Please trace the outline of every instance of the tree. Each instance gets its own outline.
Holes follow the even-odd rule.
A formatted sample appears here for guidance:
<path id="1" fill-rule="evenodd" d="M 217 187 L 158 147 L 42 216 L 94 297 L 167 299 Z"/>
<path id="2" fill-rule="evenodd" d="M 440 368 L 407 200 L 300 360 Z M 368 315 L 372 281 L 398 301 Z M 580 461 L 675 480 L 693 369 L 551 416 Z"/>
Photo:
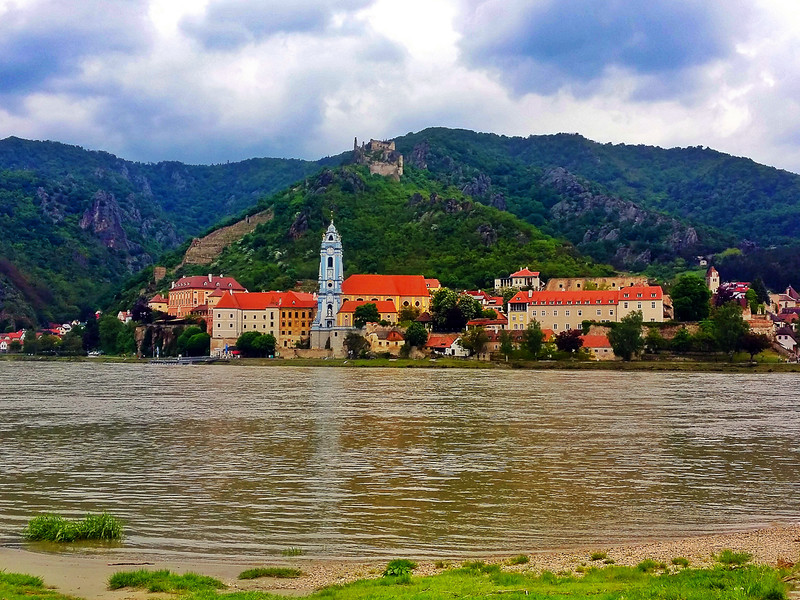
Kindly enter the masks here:
<path id="1" fill-rule="evenodd" d="M 462 335 L 458 342 L 461 347 L 467 350 L 472 354 L 478 354 L 482 353 L 488 340 L 488 336 L 485 330 L 481 327 L 474 327 L 463 334 Z"/>
<path id="2" fill-rule="evenodd" d="M 761 277 L 756 277 L 753 282 L 751 288 L 755 292 L 758 303 L 769 305 L 770 301 L 769 293 Z"/>
<path id="3" fill-rule="evenodd" d="M 561 332 L 555 336 L 555 344 L 559 351 L 573 353 L 578 351 L 583 345 L 583 341 L 581 337 L 582 331 L 578 329 L 569 329 Z"/>
<path id="4" fill-rule="evenodd" d="M 53 354 L 57 353 L 61 340 L 57 336 L 49 334 L 44 334 L 38 339 L 39 348 L 39 352 L 46 354 Z"/>
<path id="5" fill-rule="evenodd" d="M 434 292 L 431 302 L 430 310 L 434 331 L 462 331 L 468 321 L 482 315 L 482 308 L 481 303 L 465 293 L 460 295 L 448 288 L 441 288 Z"/>
<path id="6" fill-rule="evenodd" d="M 758 296 L 755 290 L 754 291 L 752 288 L 747 290 L 745 294 L 745 298 L 747 302 L 748 306 L 753 314 L 757 314 L 759 305 Z"/>
<path id="7" fill-rule="evenodd" d="M 398 319 L 401 323 L 406 322 L 413 322 L 420 314 L 420 309 L 416 307 L 412 306 L 403 306 L 398 313 Z"/>
<path id="8" fill-rule="evenodd" d="M 680 353 L 688 352 L 691 348 L 692 344 L 692 338 L 690 333 L 685 327 L 681 327 L 674 335 L 671 341 L 671 347 L 673 351 Z"/>
<path id="9" fill-rule="evenodd" d="M 527 353 L 533 358 L 537 359 L 542 349 L 544 338 L 544 334 L 538 321 L 533 320 L 523 334 L 523 339 L 522 344 Z"/>
<path id="10" fill-rule="evenodd" d="M 483 318 L 490 319 L 497 319 L 497 313 L 494 309 L 488 308 L 486 309 L 482 309 L 481 313 L 481 317 Z"/>
<path id="11" fill-rule="evenodd" d="M 27 354 L 38 354 L 38 342 L 35 331 L 32 329 L 30 329 L 25 332 L 23 339 L 24 343 L 24 349 Z"/>
<path id="12" fill-rule="evenodd" d="M 500 351 L 507 359 L 513 352 L 513 339 L 511 333 L 506 330 L 502 330 L 499 337 L 500 343 Z"/>
<path id="13" fill-rule="evenodd" d="M 427 343 L 428 337 L 428 332 L 422 323 L 416 322 L 412 322 L 406 330 L 404 337 L 409 346 L 416 347 L 422 347 Z"/>
<path id="14" fill-rule="evenodd" d="M 178 337 L 176 347 L 178 354 L 190 356 L 188 347 L 190 339 L 194 336 L 203 333 L 202 329 L 198 326 L 194 325 L 184 329 Z M 259 335 L 257 332 L 251 332 Z"/>
<path id="15" fill-rule="evenodd" d="M 95 350 L 100 347 L 99 323 L 97 318 L 91 313 L 87 318 L 85 328 L 83 335 L 83 349 L 87 352 Z"/>
<path id="16" fill-rule="evenodd" d="M 210 353 L 210 341 L 211 337 L 209 334 L 200 332 L 190 337 L 186 343 L 185 350 L 187 356 L 208 356 Z"/>
<path id="17" fill-rule="evenodd" d="M 741 307 L 735 302 L 730 302 L 716 308 L 711 318 L 714 325 L 716 342 L 720 350 L 727 353 L 732 358 L 735 351 L 741 347 L 740 345 L 743 337 L 749 330 L 748 324 L 743 320 Z"/>
<path id="18" fill-rule="evenodd" d="M 715 350 L 717 346 L 716 330 L 714 322 L 709 319 L 706 319 L 700 322 L 700 326 L 697 332 L 692 337 L 692 345 L 695 350 L 702 352 L 711 352 Z"/>
<path id="19" fill-rule="evenodd" d="M 667 347 L 668 344 L 656 327 L 650 327 L 645 338 L 645 346 L 648 352 L 656 354 Z"/>
<path id="20" fill-rule="evenodd" d="M 120 334 L 124 332 L 125 327 L 121 321 L 112 314 L 106 314 L 100 318 L 98 325 L 98 330 L 99 344 L 102 351 L 106 354 L 114 355 L 119 353 L 118 346 L 118 342 L 120 339 Z"/>
<path id="21" fill-rule="evenodd" d="M 695 274 L 683 274 L 672 287 L 670 294 L 673 303 L 675 318 L 681 321 L 699 321 L 709 317 L 711 292 L 706 285 L 705 281 Z"/>
<path id="22" fill-rule="evenodd" d="M 366 355 L 370 347 L 368 342 L 365 337 L 355 332 L 351 331 L 347 335 L 344 341 L 344 345 L 352 359 Z"/>
<path id="23" fill-rule="evenodd" d="M 608 335 L 609 342 L 611 343 L 614 353 L 625 361 L 630 361 L 632 357 L 639 354 L 644 347 L 644 341 L 641 335 L 641 331 L 643 320 L 641 311 L 635 311 L 623 317 L 616 327 L 612 328 Z"/>
<path id="24" fill-rule="evenodd" d="M 249 331 L 241 334 L 236 342 L 236 347 L 242 356 L 247 357 L 255 357 L 259 355 L 259 349 L 255 347 L 255 341 L 262 335 L 256 331 Z"/>
<path id="25" fill-rule="evenodd" d="M 12 353 L 17 353 L 21 352 L 22 348 L 22 344 L 17 340 L 13 340 L 9 345 L 9 352 Z"/>
<path id="26" fill-rule="evenodd" d="M 354 319 L 353 323 L 356 328 L 363 328 L 368 323 L 374 323 L 380 321 L 380 315 L 375 303 L 367 303 L 356 307 L 354 314 Z"/>
<path id="27" fill-rule="evenodd" d="M 276 338 L 272 334 L 269 333 L 263 334 L 253 340 L 252 346 L 259 356 L 266 357 L 274 356 L 277 342 Z"/>
<path id="28" fill-rule="evenodd" d="M 747 332 L 741 339 L 740 344 L 741 348 L 750 355 L 751 363 L 754 359 L 754 356 L 771 347 L 770 339 L 765 334 L 757 334 L 753 332 Z"/>

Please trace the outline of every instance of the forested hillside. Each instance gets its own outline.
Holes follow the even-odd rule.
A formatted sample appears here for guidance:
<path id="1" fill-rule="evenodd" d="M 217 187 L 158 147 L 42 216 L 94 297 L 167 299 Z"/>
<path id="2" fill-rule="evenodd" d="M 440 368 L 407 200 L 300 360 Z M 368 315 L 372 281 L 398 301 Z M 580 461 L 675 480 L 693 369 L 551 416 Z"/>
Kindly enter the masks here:
<path id="1" fill-rule="evenodd" d="M 469 190 L 476 190 L 483 201 L 500 206 L 556 235 L 564 235 L 597 258 L 614 259 L 591 232 L 603 228 L 616 229 L 614 242 L 619 246 L 638 234 L 632 224 L 637 220 L 653 223 L 666 216 L 675 219 L 668 228 L 675 232 L 680 222 L 698 235 L 695 244 L 669 244 L 669 236 L 656 233 L 637 237 L 651 239 L 656 246 L 650 258 L 686 255 L 691 252 L 711 252 L 748 240 L 762 246 L 792 244 L 800 240 L 800 176 L 704 148 L 666 149 L 648 146 L 599 144 L 576 134 L 518 137 L 510 137 L 459 130 L 433 128 L 397 138 L 397 148 L 407 156 L 410 163 L 429 170 L 442 180 Z M 560 169 L 578 180 L 591 197 L 609 197 L 632 203 L 643 212 L 631 223 L 616 219 L 613 212 L 576 228 L 573 220 L 559 220 L 552 210 L 565 199 L 564 191 L 549 184 L 553 169 Z"/>
<path id="2" fill-rule="evenodd" d="M 597 275 L 611 273 L 610 268 L 586 260 L 570 246 L 543 234 L 534 227 L 509 214 L 476 202 L 457 189 L 440 184 L 424 171 L 409 169 L 400 183 L 368 172 L 364 167 L 351 166 L 328 170 L 260 203 L 259 209 L 272 209 L 274 218 L 228 248 L 212 266 L 212 271 L 233 275 L 249 289 L 286 289 L 303 279 L 316 281 L 319 267 L 319 247 L 322 233 L 332 217 L 343 237 L 345 273 L 419 274 L 439 278 L 444 285 L 470 288 L 491 286 L 495 277 L 525 265 L 535 266 L 546 276 Z"/>
<path id="3" fill-rule="evenodd" d="M 169 163 L 146 164 L 130 162 L 108 154 L 52 142 L 34 142 L 11 137 L 0 141 L 0 324 L 4 328 L 69 319 L 97 308 L 106 294 L 116 289 L 124 280 L 191 236 L 196 236 L 227 217 L 237 214 L 266 196 L 320 169 L 321 165 L 341 159 L 329 159 L 317 162 L 277 159 L 254 159 L 233 164 L 197 166 Z"/>

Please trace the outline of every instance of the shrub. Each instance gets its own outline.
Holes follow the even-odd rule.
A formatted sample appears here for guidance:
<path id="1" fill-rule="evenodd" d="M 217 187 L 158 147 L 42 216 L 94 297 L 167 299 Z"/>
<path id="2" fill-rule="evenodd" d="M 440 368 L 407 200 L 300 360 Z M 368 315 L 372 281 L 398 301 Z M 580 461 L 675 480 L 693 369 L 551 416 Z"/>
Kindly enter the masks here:
<path id="1" fill-rule="evenodd" d="M 304 554 L 304 552 L 301 548 L 295 547 L 292 547 L 282 550 L 281 554 L 288 557 L 295 556 L 299 556 Z"/>
<path id="2" fill-rule="evenodd" d="M 676 566 L 679 566 L 684 568 L 688 567 L 689 563 L 689 560 L 684 557 L 677 557 L 672 559 L 671 563 Z"/>
<path id="3" fill-rule="evenodd" d="M 660 563 L 651 559 L 645 559 L 637 565 L 637 569 L 645 573 L 649 573 L 657 569 L 661 569 L 662 570 L 666 569 L 666 563 Z"/>
<path id="4" fill-rule="evenodd" d="M 509 559 L 509 565 L 518 565 L 525 564 L 529 563 L 530 558 L 526 555 L 523 554 L 516 556 Z"/>
<path id="5" fill-rule="evenodd" d="M 96 515 L 88 514 L 83 520 L 75 521 L 66 519 L 60 515 L 50 514 L 41 515 L 31 519 L 23 533 L 24 537 L 29 540 L 38 541 L 70 542 L 84 540 L 118 540 L 122 538 L 123 523 L 118 519 L 106 513 Z"/>
<path id="6" fill-rule="evenodd" d="M 724 565 L 733 567 L 738 566 L 742 566 L 752 559 L 752 554 L 745 552 L 734 552 L 729 549 L 723 549 L 716 558 L 718 562 Z"/>
<path id="7" fill-rule="evenodd" d="M 405 559 L 396 559 L 389 562 L 383 573 L 383 577 L 393 577 L 410 576 L 411 573 L 418 565 L 412 561 Z"/>
<path id="8" fill-rule="evenodd" d="M 248 569 L 239 574 L 238 579 L 242 580 L 249 579 L 254 579 L 263 577 L 282 578 L 296 578 L 301 576 L 304 574 L 300 569 L 287 567 L 260 567 L 258 568 Z"/>
<path id="9" fill-rule="evenodd" d="M 607 558 L 607 553 L 602 551 L 598 552 L 593 552 L 590 556 L 590 560 L 595 561 L 602 560 Z"/>

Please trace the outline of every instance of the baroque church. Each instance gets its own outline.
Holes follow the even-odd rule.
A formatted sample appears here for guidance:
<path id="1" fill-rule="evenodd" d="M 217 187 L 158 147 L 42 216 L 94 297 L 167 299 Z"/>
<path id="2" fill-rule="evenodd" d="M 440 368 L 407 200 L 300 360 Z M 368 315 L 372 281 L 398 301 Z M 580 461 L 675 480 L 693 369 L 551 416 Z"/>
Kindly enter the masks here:
<path id="1" fill-rule="evenodd" d="M 311 328 L 311 347 L 319 349 L 332 349 L 336 355 L 342 354 L 344 350 L 343 345 L 345 336 L 352 328 L 337 326 L 337 316 L 343 302 L 342 287 L 344 270 L 341 238 L 332 221 L 323 235 L 320 252 L 320 263 L 318 281 L 318 299 L 317 314 Z"/>

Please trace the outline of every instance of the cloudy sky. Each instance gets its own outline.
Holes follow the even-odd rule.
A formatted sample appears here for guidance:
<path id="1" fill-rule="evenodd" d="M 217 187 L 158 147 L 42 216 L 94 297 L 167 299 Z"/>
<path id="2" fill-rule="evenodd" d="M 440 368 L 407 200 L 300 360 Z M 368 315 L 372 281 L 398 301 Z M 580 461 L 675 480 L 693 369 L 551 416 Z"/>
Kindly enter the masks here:
<path id="1" fill-rule="evenodd" d="M 144 161 L 172 160 L 207 163 L 261 156 L 316 158 L 348 149 L 354 138 L 391 137 L 433 126 L 456 127 L 514 135 L 578 132 L 594 140 L 672 146 L 704 145 L 800 173 L 800 5 L 798 0 L 77 0 L 0 0 L 0 135 L 57 140 Z"/>

